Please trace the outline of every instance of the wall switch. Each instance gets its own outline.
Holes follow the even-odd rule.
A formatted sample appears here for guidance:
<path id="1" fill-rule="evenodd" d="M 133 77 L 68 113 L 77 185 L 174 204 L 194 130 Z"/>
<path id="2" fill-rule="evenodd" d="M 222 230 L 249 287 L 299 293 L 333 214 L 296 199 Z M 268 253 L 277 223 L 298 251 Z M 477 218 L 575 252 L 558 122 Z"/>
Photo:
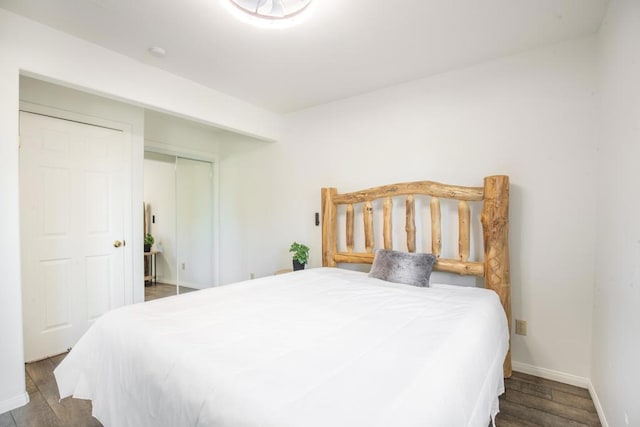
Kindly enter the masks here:
<path id="1" fill-rule="evenodd" d="M 629 426 L 629 419 L 628 414 L 625 410 L 624 414 L 624 418 L 625 424 L 627 426 Z"/>
<path id="2" fill-rule="evenodd" d="M 181 270 L 185 271 L 183 270 L 185 270 L 185 262 L 182 262 L 181 265 Z"/>
<path id="3" fill-rule="evenodd" d="M 526 336 L 527 334 L 527 322 L 524 320 L 520 320 L 516 319 L 515 322 L 515 328 L 516 328 L 515 332 L 516 334 Z"/>
<path id="4" fill-rule="evenodd" d="M 254 273 L 250 273 L 250 278 L 251 280 L 255 279 L 255 275 Z"/>

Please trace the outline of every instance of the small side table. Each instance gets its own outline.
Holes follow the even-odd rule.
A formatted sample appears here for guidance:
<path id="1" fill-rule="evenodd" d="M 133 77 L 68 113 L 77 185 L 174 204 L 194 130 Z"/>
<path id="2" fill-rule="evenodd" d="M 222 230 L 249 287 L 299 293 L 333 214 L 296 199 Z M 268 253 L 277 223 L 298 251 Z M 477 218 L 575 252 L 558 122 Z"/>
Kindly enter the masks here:
<path id="1" fill-rule="evenodd" d="M 156 255 L 160 251 L 151 251 L 147 252 L 144 252 L 145 266 L 145 277 L 144 275 L 145 287 L 148 281 L 150 285 L 155 285 L 157 282 L 157 264 Z M 147 260 L 148 256 L 150 261 L 147 269 Z"/>

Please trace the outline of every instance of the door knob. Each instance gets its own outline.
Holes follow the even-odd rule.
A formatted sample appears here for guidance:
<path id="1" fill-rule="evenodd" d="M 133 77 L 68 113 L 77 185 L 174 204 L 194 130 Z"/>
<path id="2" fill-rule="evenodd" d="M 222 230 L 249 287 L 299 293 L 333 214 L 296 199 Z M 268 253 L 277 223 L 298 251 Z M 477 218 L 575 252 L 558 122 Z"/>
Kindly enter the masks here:
<path id="1" fill-rule="evenodd" d="M 118 240 L 117 240 L 113 242 L 113 246 L 117 248 L 121 247 L 122 246 L 122 242 Z"/>

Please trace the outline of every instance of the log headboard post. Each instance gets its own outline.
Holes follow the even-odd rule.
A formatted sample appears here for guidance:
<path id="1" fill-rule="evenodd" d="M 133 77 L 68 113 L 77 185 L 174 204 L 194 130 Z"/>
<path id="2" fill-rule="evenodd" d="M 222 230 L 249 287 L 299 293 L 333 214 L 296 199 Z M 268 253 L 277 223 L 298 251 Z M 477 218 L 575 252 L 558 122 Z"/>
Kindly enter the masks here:
<path id="1" fill-rule="evenodd" d="M 505 310 L 508 324 L 509 334 L 511 334 L 511 300 L 508 232 L 509 232 L 508 210 L 509 206 L 509 176 L 491 176 L 484 179 L 484 202 L 481 220 L 483 225 L 484 255 L 484 278 L 485 288 L 491 289 L 497 293 Z M 504 377 L 510 377 L 512 372 L 511 359 L 511 349 L 509 343 L 509 350 L 504 362 Z"/>
<path id="2" fill-rule="evenodd" d="M 336 267 L 335 255 L 337 251 L 337 231 L 336 227 L 337 221 L 337 207 L 332 198 L 337 194 L 337 188 L 322 188 L 322 213 L 323 217 L 322 226 L 322 233 L 323 237 L 322 242 L 322 263 L 323 267 Z"/>

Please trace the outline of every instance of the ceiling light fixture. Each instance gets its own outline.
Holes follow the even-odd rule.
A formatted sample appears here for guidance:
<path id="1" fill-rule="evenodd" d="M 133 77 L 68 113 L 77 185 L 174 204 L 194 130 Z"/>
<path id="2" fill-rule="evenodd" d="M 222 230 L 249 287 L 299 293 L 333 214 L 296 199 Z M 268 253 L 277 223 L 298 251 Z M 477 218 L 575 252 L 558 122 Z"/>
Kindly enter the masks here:
<path id="1" fill-rule="evenodd" d="M 236 14 L 239 18 L 256 26 L 276 28 L 288 27 L 299 22 L 303 12 L 308 10 L 312 0 L 229 0 L 235 10 Z"/>

